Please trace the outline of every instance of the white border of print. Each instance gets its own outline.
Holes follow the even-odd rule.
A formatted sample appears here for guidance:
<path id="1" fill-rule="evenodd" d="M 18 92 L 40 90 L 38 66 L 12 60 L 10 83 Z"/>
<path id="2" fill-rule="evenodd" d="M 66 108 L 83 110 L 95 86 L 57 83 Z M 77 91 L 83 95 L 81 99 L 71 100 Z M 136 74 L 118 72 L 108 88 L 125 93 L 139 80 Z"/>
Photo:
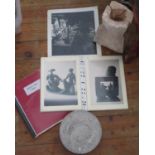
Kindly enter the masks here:
<path id="1" fill-rule="evenodd" d="M 89 58 L 88 56 L 86 68 L 87 82 L 87 94 L 88 108 L 90 111 L 95 110 L 104 110 L 121 109 L 127 109 L 128 107 L 127 95 L 126 90 L 126 85 L 125 81 L 124 70 L 122 58 L 121 56 L 109 56 L 99 57 L 95 57 L 95 58 L 90 56 Z M 91 74 L 90 71 L 91 71 L 90 66 L 91 61 L 95 61 L 93 60 L 117 60 L 119 61 L 120 75 L 121 88 L 122 90 L 121 89 L 122 95 L 122 101 L 118 102 L 120 104 L 116 104 L 116 102 L 109 102 L 109 104 L 105 104 L 105 102 L 100 102 L 103 104 L 98 104 L 97 102 L 95 103 L 92 102 L 91 97 L 92 95 L 90 89 L 90 81 L 91 83 L 89 75 Z"/>
<path id="2" fill-rule="evenodd" d="M 78 61 L 78 57 L 72 56 L 64 56 L 62 57 L 56 56 L 54 57 L 45 57 L 47 58 L 43 57 L 41 59 L 41 77 L 40 75 L 41 79 L 41 95 L 40 93 L 41 100 L 40 98 L 41 102 L 40 104 L 42 105 L 40 107 L 42 112 L 51 111 L 68 111 L 75 110 L 75 109 L 79 110 L 81 109 L 80 92 L 80 85 L 78 85 L 79 83 L 79 74 L 78 76 L 79 66 L 77 65 Z M 48 63 L 57 62 L 64 62 L 67 61 L 65 62 L 74 61 L 76 62 L 76 78 L 77 92 L 77 96 L 78 104 L 76 105 L 69 105 L 65 106 L 67 105 L 61 106 L 44 106 L 44 87 L 45 89 L 44 84 L 45 86 L 44 81 L 45 77 L 44 72 L 44 62 L 50 62 Z"/>
<path id="3" fill-rule="evenodd" d="M 61 13 L 76 12 L 83 12 L 90 11 L 94 11 L 94 18 L 95 26 L 95 30 L 96 32 L 99 25 L 98 7 L 96 6 L 93 7 L 89 7 L 77 8 L 61 9 L 57 9 L 49 10 L 47 12 L 47 22 L 48 20 L 47 28 L 47 32 L 48 48 L 48 57 L 52 56 L 52 41 L 51 41 L 52 39 L 51 24 L 52 26 L 51 21 L 51 17 L 52 13 Z M 101 46 L 96 43 L 97 56 L 98 55 L 102 55 L 101 48 Z"/>

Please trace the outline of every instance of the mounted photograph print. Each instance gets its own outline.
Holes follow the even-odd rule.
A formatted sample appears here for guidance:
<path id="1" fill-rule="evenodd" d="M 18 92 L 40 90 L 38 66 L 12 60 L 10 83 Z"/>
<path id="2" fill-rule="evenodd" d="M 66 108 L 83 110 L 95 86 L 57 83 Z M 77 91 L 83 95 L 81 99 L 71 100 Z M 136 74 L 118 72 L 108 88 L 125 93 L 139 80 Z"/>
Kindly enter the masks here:
<path id="1" fill-rule="evenodd" d="M 99 24 L 98 9 L 96 6 L 94 7 L 75 8 L 67 9 L 62 9 L 48 10 L 48 15 L 47 19 L 48 23 L 48 30 L 47 34 L 48 38 L 48 56 L 69 55 L 101 55 L 101 47 L 94 42 L 95 31 L 97 30 Z"/>
<path id="2" fill-rule="evenodd" d="M 68 59 L 66 60 L 63 56 L 62 60 L 61 58 L 55 58 L 51 59 L 43 58 L 41 60 L 41 99 L 42 104 L 41 105 L 41 109 L 42 111 L 46 110 L 55 109 L 56 106 L 58 111 L 58 109 L 62 110 L 63 107 L 63 110 L 66 105 L 70 110 L 76 107 L 78 107 L 78 100 L 77 83 L 78 79 L 77 78 L 77 67 L 76 63 L 77 63 L 75 58 L 71 58 L 69 61 Z"/>
<path id="3" fill-rule="evenodd" d="M 92 111 L 99 110 L 125 109 L 129 108 L 128 107 L 126 88 L 124 70 L 122 58 L 121 56 L 105 56 L 101 57 L 95 56 L 56 56 L 54 57 L 42 58 L 41 61 L 41 111 L 53 111 L 78 110 L 80 109 Z"/>
<path id="4" fill-rule="evenodd" d="M 95 110 L 102 109 L 121 109 L 126 108 L 128 107 L 126 89 L 125 79 L 124 74 L 124 70 L 122 58 L 118 56 L 109 56 L 111 57 L 95 58 L 97 59 L 91 58 L 90 57 L 87 67 L 87 72 L 88 78 L 87 82 L 88 86 L 88 102 L 91 110 L 92 109 L 97 109 Z"/>

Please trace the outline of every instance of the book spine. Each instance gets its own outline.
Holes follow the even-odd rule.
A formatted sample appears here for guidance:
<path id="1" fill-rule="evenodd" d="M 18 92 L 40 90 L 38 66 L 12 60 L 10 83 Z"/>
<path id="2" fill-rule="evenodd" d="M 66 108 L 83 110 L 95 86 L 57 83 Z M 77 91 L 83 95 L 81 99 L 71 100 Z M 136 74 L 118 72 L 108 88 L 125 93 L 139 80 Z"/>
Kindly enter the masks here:
<path id="1" fill-rule="evenodd" d="M 16 99 L 18 98 L 15 98 L 15 104 L 17 109 L 25 124 L 27 128 L 31 134 L 33 138 L 37 137 L 37 136 L 34 130 L 31 126 L 31 125 L 27 119 L 27 118 L 24 112 L 23 111 L 23 110 L 20 105 L 21 104 L 17 102 L 20 102 Z"/>
<path id="2" fill-rule="evenodd" d="M 80 57 L 80 87 L 81 91 L 79 92 L 81 92 L 81 96 L 82 110 L 84 110 L 88 111 L 87 100 L 87 94 L 86 79 L 86 72 L 85 61 L 84 57 Z"/>

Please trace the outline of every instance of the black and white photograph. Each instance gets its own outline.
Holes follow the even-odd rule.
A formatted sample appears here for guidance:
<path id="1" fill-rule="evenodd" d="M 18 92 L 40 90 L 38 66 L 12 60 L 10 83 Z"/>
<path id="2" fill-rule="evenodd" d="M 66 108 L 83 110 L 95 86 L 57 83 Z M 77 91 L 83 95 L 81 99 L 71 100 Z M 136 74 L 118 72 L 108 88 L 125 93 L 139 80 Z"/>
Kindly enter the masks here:
<path id="1" fill-rule="evenodd" d="M 97 29 L 99 23 L 98 18 L 98 11 L 97 7 L 88 7 L 86 8 L 81 8 L 65 9 L 49 10 L 48 13 L 48 56 L 63 55 L 96 55 L 102 52 L 99 46 L 94 41 L 95 30 Z"/>
<path id="2" fill-rule="evenodd" d="M 87 76 L 89 76 L 89 90 L 90 94 L 89 94 L 92 105 L 99 105 L 104 106 L 113 105 L 117 107 L 117 105 L 121 106 L 122 103 L 123 107 L 125 103 L 126 104 L 127 99 L 126 94 L 125 83 L 123 71 L 120 57 L 114 57 L 111 59 L 106 59 L 106 57 L 103 59 L 97 60 L 93 60 L 89 61 L 89 68 L 91 73 Z"/>
<path id="3" fill-rule="evenodd" d="M 55 61 L 49 61 L 49 58 L 46 62 L 46 58 L 42 60 L 42 70 L 41 74 L 42 78 L 41 80 L 42 98 L 42 106 L 45 107 L 54 107 L 71 106 L 78 105 L 77 85 L 77 73 L 76 65 L 76 61 L 62 61 L 58 59 Z"/>

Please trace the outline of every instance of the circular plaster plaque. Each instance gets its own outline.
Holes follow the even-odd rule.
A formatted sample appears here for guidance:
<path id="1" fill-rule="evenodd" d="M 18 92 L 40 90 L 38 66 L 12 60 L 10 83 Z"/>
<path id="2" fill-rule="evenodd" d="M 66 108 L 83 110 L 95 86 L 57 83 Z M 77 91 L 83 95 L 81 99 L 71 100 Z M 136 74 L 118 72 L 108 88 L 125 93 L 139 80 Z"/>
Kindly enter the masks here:
<path id="1" fill-rule="evenodd" d="M 60 131 L 59 132 L 61 141 L 65 148 L 74 153 L 79 154 L 84 154 L 89 152 L 96 148 L 96 147 L 100 141 L 102 136 L 102 129 L 100 124 L 98 120 L 92 113 L 84 111 L 74 111 L 67 115 L 62 122 L 60 127 Z"/>

